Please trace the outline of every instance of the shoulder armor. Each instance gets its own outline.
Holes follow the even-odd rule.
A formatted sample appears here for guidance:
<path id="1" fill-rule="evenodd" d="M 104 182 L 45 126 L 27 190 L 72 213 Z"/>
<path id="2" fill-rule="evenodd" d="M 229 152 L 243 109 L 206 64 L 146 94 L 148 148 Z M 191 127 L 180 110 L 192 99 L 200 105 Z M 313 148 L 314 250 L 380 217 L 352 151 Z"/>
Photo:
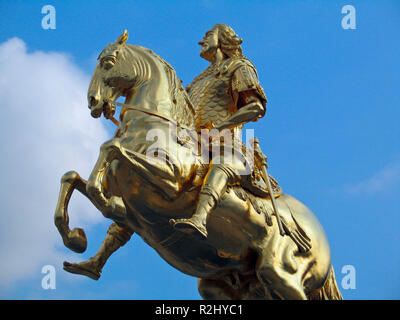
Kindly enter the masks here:
<path id="1" fill-rule="evenodd" d="M 249 60 L 242 59 L 235 64 L 233 69 L 234 71 L 232 78 L 232 92 L 236 92 L 239 93 L 245 91 L 253 91 L 258 97 L 261 101 L 265 108 L 267 101 L 263 88 L 260 85 L 258 77 L 257 72 L 254 66 Z"/>
<path id="2" fill-rule="evenodd" d="M 243 66 L 247 66 L 253 69 L 256 74 L 257 74 L 256 70 L 253 64 L 247 59 L 243 57 L 234 57 L 225 61 L 221 66 L 219 72 L 220 74 L 224 74 L 228 73 L 232 74 L 239 68 Z"/>

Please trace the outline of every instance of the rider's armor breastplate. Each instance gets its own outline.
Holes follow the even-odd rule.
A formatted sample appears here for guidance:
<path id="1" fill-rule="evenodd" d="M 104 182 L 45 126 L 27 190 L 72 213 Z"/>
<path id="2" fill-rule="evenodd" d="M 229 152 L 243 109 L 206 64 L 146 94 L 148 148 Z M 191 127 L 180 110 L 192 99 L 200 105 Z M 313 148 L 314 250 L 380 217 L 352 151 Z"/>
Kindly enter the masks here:
<path id="1" fill-rule="evenodd" d="M 254 89 L 258 91 L 258 81 L 255 69 L 247 59 L 235 57 L 227 60 L 220 64 L 212 64 L 197 77 L 193 81 L 187 88 L 188 93 L 195 109 L 195 121 L 197 130 L 208 122 L 212 122 L 215 127 L 228 118 L 237 111 L 237 100 L 238 96 L 235 91 L 240 92 L 242 87 L 248 90 Z M 233 128 L 233 137 L 241 141 L 242 131 L 242 125 Z M 240 71 L 235 73 L 236 69 Z"/>

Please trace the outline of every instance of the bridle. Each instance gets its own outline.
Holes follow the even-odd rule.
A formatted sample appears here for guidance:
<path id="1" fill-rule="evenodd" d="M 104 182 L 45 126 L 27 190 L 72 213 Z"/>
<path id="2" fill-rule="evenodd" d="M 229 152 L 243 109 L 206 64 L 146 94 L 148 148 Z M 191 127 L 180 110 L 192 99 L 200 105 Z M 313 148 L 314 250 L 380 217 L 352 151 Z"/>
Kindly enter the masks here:
<path id="1" fill-rule="evenodd" d="M 150 115 L 156 116 L 173 124 L 174 126 L 182 128 L 188 130 L 193 130 L 193 128 L 191 128 L 173 120 L 165 117 L 164 115 L 155 111 L 150 111 L 146 109 L 140 107 L 136 105 L 132 105 L 123 103 L 121 103 L 114 101 L 106 101 L 104 102 L 115 106 L 119 106 L 123 107 L 120 114 L 120 119 L 126 111 L 133 110 L 139 111 L 147 114 Z M 119 121 L 113 116 L 111 116 L 106 119 L 112 120 L 111 121 L 117 126 L 119 126 Z"/>

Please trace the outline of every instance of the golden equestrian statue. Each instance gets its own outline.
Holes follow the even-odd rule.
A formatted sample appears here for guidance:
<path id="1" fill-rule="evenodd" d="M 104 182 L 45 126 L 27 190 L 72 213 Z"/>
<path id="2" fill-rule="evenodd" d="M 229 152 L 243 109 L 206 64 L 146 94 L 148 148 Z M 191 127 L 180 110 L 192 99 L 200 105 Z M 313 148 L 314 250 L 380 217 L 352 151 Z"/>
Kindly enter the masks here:
<path id="1" fill-rule="evenodd" d="M 69 229 L 68 203 L 75 188 L 85 195 L 102 214 L 113 221 L 98 252 L 88 260 L 80 263 L 64 262 L 64 269 L 69 272 L 84 275 L 96 280 L 100 278 L 102 269 L 112 253 L 129 241 L 133 233 L 137 233 L 171 265 L 182 272 L 198 278 L 198 289 L 203 299 L 343 299 L 336 283 L 331 260 L 330 249 L 324 230 L 314 215 L 305 205 L 282 191 L 276 180 L 267 174 L 267 162 L 256 137 L 248 147 L 242 141 L 242 124 L 262 118 L 266 111 L 267 100 L 259 82 L 256 68 L 242 53 L 241 40 L 228 25 L 217 24 L 208 31 L 200 42 L 202 57 L 211 63 L 185 90 L 172 67 L 153 51 L 140 46 L 127 44 L 128 34 L 126 30 L 101 52 L 88 91 L 89 108 L 94 119 L 103 115 L 118 126 L 113 138 L 102 145 L 98 159 L 88 180 L 83 180 L 77 172 L 71 171 L 63 175 L 54 221 L 66 247 L 80 254 L 86 250 L 87 240 L 82 228 Z M 118 121 L 114 116 L 117 105 L 122 107 Z M 123 103 L 115 102 L 121 96 L 127 97 Z"/>

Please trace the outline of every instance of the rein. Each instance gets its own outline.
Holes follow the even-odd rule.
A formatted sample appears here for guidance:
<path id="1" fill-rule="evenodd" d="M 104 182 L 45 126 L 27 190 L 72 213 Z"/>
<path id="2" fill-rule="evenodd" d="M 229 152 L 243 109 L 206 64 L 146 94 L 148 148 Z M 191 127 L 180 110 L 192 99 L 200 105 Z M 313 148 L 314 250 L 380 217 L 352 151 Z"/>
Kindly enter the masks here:
<path id="1" fill-rule="evenodd" d="M 123 107 L 121 111 L 120 118 L 121 118 L 126 111 L 130 110 L 134 110 L 142 112 L 147 114 L 156 116 L 171 123 L 177 127 L 180 127 L 189 130 L 193 130 L 193 128 L 190 128 L 164 116 L 160 113 L 154 111 L 150 111 L 148 110 L 135 105 L 131 105 L 114 101 L 106 101 L 111 105 L 119 106 Z M 107 118 L 112 121 L 116 126 L 120 126 L 119 125 L 118 119 L 117 121 L 114 116 Z"/>

